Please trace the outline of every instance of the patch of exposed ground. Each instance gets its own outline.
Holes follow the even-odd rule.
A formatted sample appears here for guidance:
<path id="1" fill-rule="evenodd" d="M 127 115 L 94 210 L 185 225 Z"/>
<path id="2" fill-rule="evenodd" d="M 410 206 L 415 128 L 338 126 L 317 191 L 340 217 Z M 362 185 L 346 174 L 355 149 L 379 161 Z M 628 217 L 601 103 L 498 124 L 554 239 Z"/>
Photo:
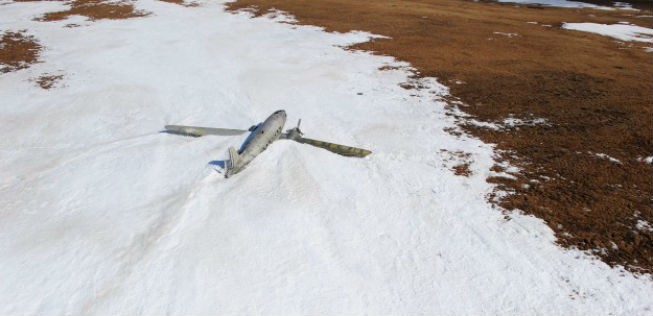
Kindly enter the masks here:
<path id="1" fill-rule="evenodd" d="M 651 3 L 646 11 L 570 9 L 456 0 L 389 0 L 367 1 L 329 0 L 239 0 L 227 5 L 230 10 L 247 9 L 260 16 L 273 8 L 289 12 L 302 24 L 319 25 L 330 31 L 361 30 L 387 36 L 392 39 L 378 39 L 352 47 L 392 56 L 411 63 L 422 76 L 433 76 L 449 86 L 453 98 L 460 101 L 460 108 L 478 122 L 492 124 L 470 124 L 468 120 L 460 120 L 462 129 L 486 142 L 498 144 L 499 159 L 519 168 L 511 176 L 488 179 L 510 195 L 500 194 L 496 203 L 509 210 L 518 209 L 541 218 L 555 231 L 561 245 L 593 252 L 610 265 L 623 265 L 632 271 L 653 273 L 653 231 L 638 228 L 637 223 L 653 223 L 653 166 L 637 157 L 653 157 L 653 66 L 651 53 L 646 51 L 641 43 L 622 43 L 600 35 L 560 29 L 562 22 L 629 23 L 652 28 Z M 504 124 L 510 118 L 522 121 L 539 119 L 547 124 Z M 621 162 L 617 163 L 588 152 L 603 154 Z"/>
<path id="2" fill-rule="evenodd" d="M 63 75 L 59 75 L 47 74 L 47 73 L 42 75 L 35 80 L 38 85 L 42 88 L 47 90 L 55 86 L 57 82 L 63 79 Z"/>
<path id="3" fill-rule="evenodd" d="M 466 163 L 457 164 L 459 165 L 454 166 L 454 173 L 455 175 L 468 177 L 472 175 L 474 173 L 468 168 L 470 167 L 470 163 L 468 162 L 464 162 Z"/>
<path id="4" fill-rule="evenodd" d="M 142 17 L 148 15 L 149 13 L 135 9 L 134 5 L 130 1 L 124 0 L 119 1 L 103 0 L 74 0 L 70 1 L 64 1 L 71 7 L 65 10 L 47 13 L 35 19 L 39 21 L 55 21 L 64 20 L 73 15 L 79 15 L 84 16 L 93 21 L 104 19 L 124 19 L 138 17 Z M 43 0 L 13 0 L 17 2 L 22 2 L 41 1 Z"/>
<path id="5" fill-rule="evenodd" d="M 450 169 L 455 175 L 468 177 L 472 175 L 473 173 L 470 167 L 472 163 L 471 154 L 461 151 L 456 151 L 452 152 L 445 149 L 441 149 L 440 151 L 442 155 L 444 155 L 443 163 L 442 167 Z"/>
<path id="6" fill-rule="evenodd" d="M 27 68 L 32 64 L 38 61 L 38 57 L 42 47 L 34 37 L 29 35 L 25 35 L 26 30 L 15 32 L 9 31 L 3 32 L 0 42 L 0 73 L 5 73 L 22 69 Z"/>
<path id="7" fill-rule="evenodd" d="M 197 7 L 198 5 L 198 3 L 194 2 L 187 2 L 183 0 L 158 0 L 160 1 L 177 4 L 180 5 L 188 7 Z"/>

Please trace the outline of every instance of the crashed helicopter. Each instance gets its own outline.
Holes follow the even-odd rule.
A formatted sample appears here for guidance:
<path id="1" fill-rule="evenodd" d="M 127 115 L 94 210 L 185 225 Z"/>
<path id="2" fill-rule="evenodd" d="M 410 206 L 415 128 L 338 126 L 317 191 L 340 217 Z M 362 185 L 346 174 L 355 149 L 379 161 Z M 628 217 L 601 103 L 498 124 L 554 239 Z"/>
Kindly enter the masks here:
<path id="1" fill-rule="evenodd" d="M 298 122 L 297 126 L 283 133 L 283 129 L 286 119 L 286 114 L 284 110 L 278 110 L 269 116 L 264 122 L 251 126 L 248 130 L 202 127 L 175 125 L 165 125 L 165 132 L 175 134 L 197 137 L 208 135 L 231 136 L 238 135 L 250 132 L 250 134 L 238 151 L 233 146 L 229 148 L 229 159 L 226 165 L 225 177 L 229 177 L 241 171 L 257 156 L 262 152 L 271 144 L 279 139 L 287 139 L 325 149 L 337 154 L 350 157 L 364 157 L 372 153 L 368 150 L 326 142 L 303 137 L 303 134 L 299 128 L 301 123 L 301 118 Z"/>

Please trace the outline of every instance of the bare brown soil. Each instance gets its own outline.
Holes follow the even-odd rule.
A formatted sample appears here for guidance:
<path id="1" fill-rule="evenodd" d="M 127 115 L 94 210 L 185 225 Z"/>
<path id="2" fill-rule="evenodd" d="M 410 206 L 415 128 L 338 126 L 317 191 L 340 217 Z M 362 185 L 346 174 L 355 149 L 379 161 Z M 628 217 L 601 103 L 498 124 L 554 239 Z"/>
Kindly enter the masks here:
<path id="1" fill-rule="evenodd" d="M 459 176 L 463 176 L 468 177 L 472 175 L 473 173 L 470 168 L 470 163 L 461 163 L 463 164 L 456 165 L 454 168 L 454 174 L 458 175 Z"/>
<path id="2" fill-rule="evenodd" d="M 143 11 L 135 10 L 134 5 L 127 1 L 88 0 L 73 0 L 71 1 L 65 1 L 70 5 L 69 9 L 61 11 L 47 13 L 35 20 L 42 21 L 54 21 L 65 20 L 71 15 L 81 15 L 86 17 L 93 21 L 95 20 L 108 19 L 123 19 L 146 16 L 149 13 Z M 13 0 L 17 2 L 42 1 L 42 0 Z"/>
<path id="3" fill-rule="evenodd" d="M 63 75 L 56 75 L 44 74 L 36 79 L 36 83 L 42 88 L 47 90 L 53 87 L 59 80 L 63 79 Z"/>
<path id="4" fill-rule="evenodd" d="M 641 43 L 620 43 L 610 38 L 594 34 L 560 29 L 561 22 L 590 22 L 611 24 L 623 21 L 652 28 L 651 11 L 569 9 L 458 0 L 389 0 L 367 1 L 332 0 L 239 0 L 228 5 L 229 10 L 250 9 L 261 15 L 273 8 L 291 13 L 303 24 L 319 25 L 330 31 L 362 30 L 392 37 L 387 40 L 377 40 L 352 47 L 394 57 L 411 63 L 422 76 L 434 76 L 450 87 L 453 97 L 465 103 L 461 109 L 479 120 L 500 124 L 509 117 L 530 121 L 542 117 L 547 123 L 503 128 L 496 130 L 474 126 L 461 119 L 463 130 L 496 145 L 501 159 L 521 168 L 515 180 L 504 178 L 488 178 L 501 189 L 515 193 L 494 201 L 508 210 L 518 209 L 543 219 L 556 233 L 560 244 L 594 253 L 611 265 L 623 265 L 631 271 L 653 273 L 653 231 L 637 228 L 638 219 L 653 223 L 653 166 L 638 158 L 653 156 L 653 54 L 645 52 Z M 637 1 L 636 6 L 651 9 L 652 1 Z M 616 158 L 617 163 L 601 153 Z"/>
<path id="5" fill-rule="evenodd" d="M 188 7 L 197 7 L 198 5 L 197 3 L 193 2 L 187 3 L 186 1 L 182 0 L 158 0 L 160 1 L 177 4 L 180 5 Z"/>
<path id="6" fill-rule="evenodd" d="M 473 175 L 473 171 L 470 169 L 472 162 L 471 154 L 466 152 L 460 151 L 456 151 L 452 152 L 445 149 L 440 149 L 440 152 L 443 157 L 443 162 L 442 167 L 451 170 L 455 175 L 467 177 Z M 454 136 L 459 136 L 463 134 L 459 134 Z M 447 132 L 452 133 L 451 130 Z"/>
<path id="7" fill-rule="evenodd" d="M 14 32 L 8 31 L 3 33 L 0 42 L 0 74 L 27 68 L 32 64 L 38 61 L 39 52 L 41 51 L 42 47 L 33 36 L 25 35 L 25 31 Z"/>

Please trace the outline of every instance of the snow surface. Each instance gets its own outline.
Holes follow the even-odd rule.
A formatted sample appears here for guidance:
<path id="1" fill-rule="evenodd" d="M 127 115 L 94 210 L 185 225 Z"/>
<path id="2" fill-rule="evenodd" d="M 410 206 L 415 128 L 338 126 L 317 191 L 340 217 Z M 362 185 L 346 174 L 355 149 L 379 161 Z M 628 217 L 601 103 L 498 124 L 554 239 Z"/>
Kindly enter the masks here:
<path id="1" fill-rule="evenodd" d="M 524 4 L 539 4 L 545 6 L 565 7 L 570 8 L 591 8 L 605 10 L 614 10 L 614 7 L 600 6 L 588 3 L 576 1 L 560 0 L 497 0 L 498 2 L 502 2 Z M 631 7 L 620 2 L 614 2 L 615 6 L 621 9 L 632 9 Z"/>
<path id="2" fill-rule="evenodd" d="M 326 33 L 315 27 L 297 26 L 225 13 L 220 2 L 206 1 L 195 9 L 151 0 L 136 1 L 137 8 L 154 12 L 149 17 L 125 20 L 89 22 L 80 17 L 54 23 L 33 22 L 32 17 L 64 7 L 58 2 L 26 2 L 5 4 L 0 11 L 0 31 L 26 29 L 46 47 L 39 63 L 26 70 L 0 75 L 0 214 L 0 314 L 457 314 L 650 314 L 653 309 L 653 282 L 647 277 L 637 277 L 573 250 L 564 250 L 555 245 L 552 231 L 539 219 L 514 213 L 508 221 L 485 201 L 492 188 L 485 180 L 493 163 L 491 146 L 470 138 L 450 136 L 442 128 L 455 126 L 437 97 L 447 93 L 447 88 L 430 79 L 423 82 L 431 88 L 415 92 L 398 87 L 410 74 L 404 70 L 379 71 L 383 65 L 398 65 L 391 58 L 344 50 L 338 46 L 369 40 L 366 33 Z M 158 132 L 167 123 L 246 128 L 280 108 L 287 109 L 290 126 L 301 116 L 306 136 L 371 149 L 374 153 L 366 159 L 344 158 L 318 148 L 279 141 L 258 157 L 245 171 L 227 180 L 216 170 L 229 145 L 239 145 L 245 137 L 217 137 L 187 138 Z M 470 152 L 474 176 L 458 177 L 442 165 L 448 157 L 439 150 Z M 31 80 L 45 73 L 65 74 L 57 88 L 42 90 Z M 73 28 L 62 27 L 70 22 L 84 25 Z"/>
<path id="3" fill-rule="evenodd" d="M 623 41 L 635 41 L 653 43 L 653 29 L 627 24 L 610 24 L 612 25 L 593 23 L 563 23 L 562 28 L 566 29 L 589 32 L 611 37 Z"/>
<path id="4" fill-rule="evenodd" d="M 616 9 L 623 10 L 640 11 L 632 7 L 629 3 L 623 2 L 612 2 L 612 6 L 602 6 L 580 1 L 560 0 L 496 0 L 499 2 L 511 3 L 526 4 L 537 4 L 545 6 L 561 7 L 570 8 L 589 8 L 601 10 L 614 10 Z"/>

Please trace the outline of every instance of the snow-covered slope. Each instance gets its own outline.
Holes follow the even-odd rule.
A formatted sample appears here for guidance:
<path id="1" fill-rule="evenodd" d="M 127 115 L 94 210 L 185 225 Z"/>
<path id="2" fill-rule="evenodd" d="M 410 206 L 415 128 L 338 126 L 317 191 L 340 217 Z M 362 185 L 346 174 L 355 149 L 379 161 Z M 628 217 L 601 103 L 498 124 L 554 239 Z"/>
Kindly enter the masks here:
<path id="1" fill-rule="evenodd" d="M 398 65 L 390 58 L 343 50 L 337 46 L 368 40 L 368 33 L 330 34 L 313 27 L 300 27 L 225 13 L 220 4 L 210 0 L 195 9 L 151 0 L 142 0 L 137 7 L 153 12 L 149 17 L 126 20 L 87 22 L 80 18 L 48 23 L 31 21 L 34 16 L 60 8 L 60 3 L 10 3 L 0 7 L 0 31 L 26 29 L 46 46 L 41 62 L 25 70 L 0 75 L 0 254 L 0 314 L 199 314 L 226 313 L 307 314 L 591 314 L 651 314 L 653 282 L 609 267 L 576 251 L 565 251 L 554 245 L 553 233 L 538 219 L 514 214 L 510 221 L 485 201 L 492 188 L 484 181 L 493 162 L 491 146 L 474 139 L 453 137 L 442 129 L 454 125 L 438 99 L 448 90 L 434 81 L 424 81 L 431 88 L 419 91 L 402 89 L 398 84 L 408 80 L 406 70 L 378 70 L 385 65 Z M 375 153 L 365 159 L 344 158 L 314 147 L 279 141 L 258 157 L 245 171 L 227 180 L 217 171 L 228 146 L 241 144 L 243 137 L 180 137 L 159 132 L 165 123 L 246 128 L 278 109 L 287 110 L 289 126 L 302 117 L 302 128 L 308 137 L 369 148 Z M 456 150 L 470 153 L 472 177 L 453 176 L 451 169 Z M 31 80 L 45 73 L 65 75 L 56 88 L 44 91 Z M 82 27 L 62 27 L 70 22 Z"/>
<path id="2" fill-rule="evenodd" d="M 612 6 L 598 5 L 580 1 L 560 0 L 496 0 L 499 2 L 505 2 L 523 4 L 534 4 L 546 6 L 564 7 L 571 8 L 590 8 L 604 10 L 613 10 L 617 9 L 628 10 L 634 10 L 630 4 L 623 2 L 612 2 Z"/>
<path id="3" fill-rule="evenodd" d="M 626 22 L 618 24 L 610 24 L 612 25 L 593 23 L 563 23 L 562 28 L 565 29 L 589 32 L 611 37 L 623 41 L 636 41 L 653 43 L 653 29 L 629 24 Z"/>

